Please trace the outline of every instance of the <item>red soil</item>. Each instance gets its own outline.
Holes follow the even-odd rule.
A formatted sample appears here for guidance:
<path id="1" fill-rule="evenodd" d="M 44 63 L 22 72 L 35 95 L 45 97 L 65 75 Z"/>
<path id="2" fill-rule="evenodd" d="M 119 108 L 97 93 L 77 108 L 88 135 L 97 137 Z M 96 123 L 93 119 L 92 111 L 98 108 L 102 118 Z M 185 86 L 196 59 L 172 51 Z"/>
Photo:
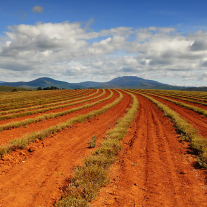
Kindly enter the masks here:
<path id="1" fill-rule="evenodd" d="M 105 134 L 109 127 L 113 127 L 117 120 L 121 118 L 126 112 L 126 108 L 129 108 L 132 100 L 130 96 L 124 93 L 124 99 L 114 107 L 110 109 L 105 113 L 82 123 L 77 123 L 66 129 L 44 140 L 30 145 L 27 150 L 18 150 L 11 154 L 5 156 L 1 162 L 0 185 L 0 204 L 2 207 L 29 206 L 52 206 L 54 202 L 60 199 L 62 194 L 62 188 L 67 180 L 67 178 L 73 174 L 74 167 L 81 164 L 85 156 L 91 153 L 87 143 L 95 134 L 98 137 L 100 142 Z M 89 111 L 97 109 L 111 102 L 118 97 L 118 93 L 116 91 L 114 96 L 111 100 L 107 101 L 100 105 L 87 110 Z"/>
<path id="2" fill-rule="evenodd" d="M 68 93 L 60 93 L 63 94 L 58 96 L 60 96 L 59 99 L 51 101 L 50 103 L 46 103 L 38 105 L 34 105 L 36 104 L 34 102 L 33 106 L 29 106 L 21 108 L 18 108 L 23 110 L 21 111 L 25 111 L 25 109 L 32 107 L 36 106 L 35 107 L 39 106 L 40 109 L 42 106 L 46 106 L 47 108 L 47 104 L 49 104 L 53 103 L 53 104 L 57 103 L 58 106 L 59 102 L 63 101 L 61 100 L 63 96 L 64 98 L 66 95 L 68 98 L 68 101 L 74 99 L 76 99 L 75 95 L 79 96 L 77 97 L 78 99 L 80 94 L 81 96 L 79 97 L 86 97 L 85 95 L 87 92 L 87 96 L 96 92 L 95 90 L 90 92 L 89 94 L 87 90 L 84 90 L 84 92 L 78 93 L 76 91 L 76 94 L 72 93 L 74 94 Z M 17 112 L 12 112 L 5 115 L 12 114 L 19 113 L 19 111 Z M 71 97 L 68 97 L 69 96 L 69 95 L 73 95 L 75 96 L 71 98 Z M 29 110 L 27 111 L 32 111 L 33 109 Z M 0 111 L 0 112 L 4 112 L 5 111 Z M 4 116 L 4 115 L 0 115 L 0 116 Z M 64 101 L 66 101 L 65 99 Z"/>
<path id="3" fill-rule="evenodd" d="M 182 100 L 178 98 L 170 97 L 162 95 L 159 95 L 158 93 L 158 95 L 169 99 L 176 100 L 176 101 L 191 105 L 196 106 L 194 107 L 203 108 L 201 109 L 207 110 L 207 106 L 201 104 L 189 102 L 184 100 Z"/>
<path id="4" fill-rule="evenodd" d="M 29 95 L 29 97 L 22 98 L 22 97 L 11 99 L 5 99 L 3 105 L 1 102 L 0 107 L 1 111 L 5 111 L 4 109 L 9 107 L 8 106 L 7 104 L 8 104 L 13 107 L 9 108 L 11 109 L 15 109 L 16 104 L 20 104 L 18 103 L 21 102 L 21 104 L 23 104 L 23 106 L 19 105 L 22 106 L 19 108 L 23 107 L 22 109 L 30 107 L 35 106 L 41 101 L 42 102 L 48 101 L 48 99 L 50 99 L 50 103 L 54 103 L 60 100 L 63 95 L 72 95 L 70 96 L 81 94 L 84 92 L 80 91 L 75 91 L 75 93 L 74 94 L 74 90 L 70 91 L 66 90 L 68 91 L 59 91 L 51 92 L 53 91 L 42 92 L 39 94 L 38 95 L 32 94 L 32 96 Z M 86 93 L 87 90 L 83 91 Z M 7 102 L 5 106 L 5 101 Z M 7 111 L 8 109 L 5 110 Z"/>
<path id="5" fill-rule="evenodd" d="M 135 206 L 144 207 L 142 206 L 156 207 L 167 206 L 165 207 L 207 206 L 206 187 L 205 183 L 206 175 L 206 170 L 196 169 L 195 164 L 195 156 L 189 154 L 188 144 L 185 142 L 179 142 L 179 135 L 177 135 L 169 118 L 164 117 L 162 112 L 149 100 L 137 94 L 140 103 L 138 112 L 133 123 L 132 123 L 128 134 L 123 142 L 124 149 L 117 161 L 110 170 L 111 180 L 110 184 L 103 188 L 96 200 L 92 202 L 91 206 L 111 206 L 116 207 L 123 206 Z"/>
<path id="6" fill-rule="evenodd" d="M 184 119 L 190 123 L 195 129 L 198 129 L 199 134 L 202 136 L 207 138 L 207 117 L 203 116 L 205 115 L 200 115 L 200 114 L 193 111 L 184 107 L 177 105 L 176 104 L 166 100 L 154 96 L 150 96 L 168 106 L 169 108 L 173 110 L 180 115 L 180 117 Z"/>
<path id="7" fill-rule="evenodd" d="M 88 101 L 82 102 L 84 103 L 77 104 L 70 106 L 65 107 L 63 106 L 62 108 L 54 109 L 41 113 L 33 114 L 34 115 L 29 115 L 21 117 L 10 119 L 8 119 L 0 120 L 0 125 L 2 125 L 12 122 L 18 122 L 26 119 L 33 118 L 34 118 L 40 115 L 45 114 L 55 113 L 67 110 L 74 108 L 90 103 L 97 101 L 99 99 L 93 99 L 95 100 Z M 90 98 L 89 99 L 94 98 L 98 96 L 103 93 L 101 89 L 98 94 L 96 94 L 93 96 L 89 97 Z M 77 101 L 73 101 L 75 102 L 82 101 L 85 99 L 86 101 L 89 98 L 87 97 L 83 96 L 83 99 Z M 103 96 L 99 98 L 105 97 L 107 96 Z M 59 104 L 60 107 L 63 104 Z M 35 108 L 34 112 L 36 110 Z M 73 103 L 73 102 L 69 102 L 72 103 Z M 109 95 L 109 92 L 108 93 Z"/>
<path id="8" fill-rule="evenodd" d="M 117 161 L 112 167 L 110 171 L 111 180 L 110 184 L 103 188 L 96 200 L 91 203 L 91 206 L 141 206 L 154 206 L 177 206 L 207 206 L 206 170 L 198 168 L 196 161 L 196 157 L 190 150 L 187 142 L 179 142 L 180 138 L 169 118 L 163 116 L 163 113 L 149 100 L 140 95 L 137 95 L 139 102 L 139 109 L 134 120 L 129 129 L 129 132 L 122 143 L 124 147 Z M 118 104 L 103 114 L 82 123 L 77 123 L 66 129 L 42 141 L 37 140 L 37 143 L 33 143 L 24 150 L 19 150 L 3 157 L 0 163 L 0 206 L 4 207 L 27 206 L 31 207 L 52 206 L 63 195 L 62 190 L 68 182 L 68 180 L 73 174 L 75 166 L 82 165 L 83 159 L 91 153 L 91 149 L 87 148 L 89 140 L 95 135 L 99 138 L 97 143 L 100 143 L 109 127 L 113 128 L 117 120 L 123 116 L 126 112 L 126 108 L 129 108 L 132 100 L 130 96 L 124 93 L 124 99 Z M 89 111 L 96 110 L 113 101 L 118 97 L 118 93 L 114 92 L 115 94 L 113 98 L 109 100 L 88 109 L 78 111 L 77 115 L 88 113 Z M 55 125 L 55 121 L 63 122 L 62 117 L 57 119 L 43 121 L 45 122 L 31 124 L 34 131 L 38 131 L 42 125 L 47 126 Z M 7 130 L 11 133 L 18 133 L 18 130 L 23 132 L 23 128 L 18 128 L 17 131 Z M 183 112 L 185 108 L 179 107 L 179 113 Z M 201 116 L 196 113 L 197 117 Z"/>
<path id="9" fill-rule="evenodd" d="M 79 110 L 66 115 L 55 118 L 47 119 L 49 120 L 44 120 L 40 122 L 34 123 L 18 128 L 14 128 L 9 130 L 5 130 L 0 133 L 0 144 L 4 144 L 9 141 L 13 139 L 22 137 L 23 136 L 32 132 L 41 131 L 55 125 L 59 124 L 79 115 L 87 114 L 88 113 L 94 110 L 97 110 L 108 104 L 113 102 L 119 95 L 115 90 L 114 92 L 114 96 L 111 98 L 101 103 L 95 105 L 91 107 Z M 106 94 L 104 96 L 89 102 L 94 102 L 102 99 L 107 97 L 109 95 L 109 91 L 107 90 Z M 81 106 L 78 104 L 70 108 L 76 108 L 77 106 Z M 31 114 L 30 119 L 32 116 Z M 61 109 L 62 111 L 64 110 L 62 109 Z M 34 115 L 33 115 L 34 117 L 36 116 Z M 24 118 L 22 117 L 21 117 L 22 119 Z"/>

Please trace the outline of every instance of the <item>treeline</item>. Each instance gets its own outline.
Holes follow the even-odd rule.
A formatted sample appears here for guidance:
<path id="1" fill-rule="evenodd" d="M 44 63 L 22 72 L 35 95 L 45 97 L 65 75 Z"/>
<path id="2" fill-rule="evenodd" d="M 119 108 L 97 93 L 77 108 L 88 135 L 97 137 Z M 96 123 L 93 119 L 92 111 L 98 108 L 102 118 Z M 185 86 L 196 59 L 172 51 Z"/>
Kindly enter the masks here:
<path id="1" fill-rule="evenodd" d="M 32 89 L 23 88 L 19 87 L 4 86 L 0 86 L 0 92 L 10 92 L 25 91 L 32 91 Z"/>
<path id="2" fill-rule="evenodd" d="M 52 87 L 46 87 L 44 88 L 38 87 L 37 90 L 61 90 L 59 88 L 55 86 L 50 86 Z M 63 88 L 62 87 L 62 89 L 63 89 Z"/>

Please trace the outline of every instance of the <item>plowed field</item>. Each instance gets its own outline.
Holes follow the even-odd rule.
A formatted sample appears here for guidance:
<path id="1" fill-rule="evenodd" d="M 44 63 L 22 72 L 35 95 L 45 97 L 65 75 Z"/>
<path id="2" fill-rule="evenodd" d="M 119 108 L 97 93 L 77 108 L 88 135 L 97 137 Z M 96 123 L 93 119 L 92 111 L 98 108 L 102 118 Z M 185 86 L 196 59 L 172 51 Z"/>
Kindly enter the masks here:
<path id="1" fill-rule="evenodd" d="M 70 101 L 73 105 L 50 110 L 46 112 L 4 120 L 0 121 L 0 125 L 7 124 L 11 122 L 18 122 L 45 114 L 57 113 L 81 107 L 67 114 L 18 127 L 0 131 L 0 147 L 7 147 L 13 139 L 21 138 L 33 132 L 41 132 L 52 126 L 56 126 L 80 115 L 85 115 L 93 111 L 95 112 L 112 103 L 120 97 L 120 92 L 124 97 L 115 105 L 104 112 L 80 122 L 75 122 L 69 126 L 57 132 L 51 134 L 44 139 L 36 139 L 25 147 L 13 148 L 9 154 L 2 155 L 0 162 L 0 206 L 5 207 L 45 207 L 54 206 L 65 194 L 65 189 L 74 175 L 75 167 L 83 165 L 84 159 L 92 154 L 94 150 L 100 147 L 108 131 L 114 128 L 120 118 L 124 117 L 133 104 L 132 96 L 122 90 L 96 90 L 77 91 L 47 92 L 51 95 L 46 97 L 46 92 L 42 93 L 45 98 L 43 104 L 50 104 L 49 98 L 57 105 L 62 105 L 61 98 Z M 190 147 L 190 142 L 181 141 L 181 136 L 170 119 L 164 116 L 163 112 L 151 101 L 139 94 L 134 93 L 139 101 L 139 106 L 133 121 L 128 129 L 128 133 L 121 142 L 123 149 L 117 157 L 115 163 L 109 168 L 109 183 L 102 188 L 95 199 L 90 202 L 91 206 L 156 206 L 181 206 L 207 206 L 206 170 L 198 165 L 196 158 L 197 154 Z M 189 122 L 202 136 L 207 138 L 207 118 L 195 112 L 160 98 L 153 97 L 178 113 L 181 117 Z M 36 101 L 30 97 L 31 105 L 41 107 L 40 101 L 42 92 L 34 92 Z M 89 148 L 88 142 L 94 135 L 98 138 L 96 148 Z M 26 101 L 26 97 L 20 94 L 16 98 Z M 90 104 L 86 109 L 85 104 Z M 7 108 L 3 104 L 1 108 Z"/>

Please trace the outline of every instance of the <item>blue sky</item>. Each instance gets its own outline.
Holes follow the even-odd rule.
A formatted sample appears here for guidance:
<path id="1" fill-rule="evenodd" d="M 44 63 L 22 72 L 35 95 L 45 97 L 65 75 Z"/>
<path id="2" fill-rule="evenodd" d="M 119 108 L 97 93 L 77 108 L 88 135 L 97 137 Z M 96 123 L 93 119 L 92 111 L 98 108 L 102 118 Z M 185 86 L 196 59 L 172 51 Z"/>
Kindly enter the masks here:
<path id="1" fill-rule="evenodd" d="M 91 80 L 94 81 L 107 81 L 113 78 L 126 75 L 131 75 L 175 85 L 196 86 L 206 86 L 207 76 L 207 17 L 206 10 L 207 2 L 202 0 L 198 1 L 186 0 L 175 1 L 151 0 L 146 1 L 134 0 L 75 0 L 65 1 L 61 0 L 57 1 L 51 0 L 32 1 L 24 0 L 19 1 L 10 0 L 0 3 L 0 81 L 28 81 L 45 76 L 70 82 L 75 82 Z"/>

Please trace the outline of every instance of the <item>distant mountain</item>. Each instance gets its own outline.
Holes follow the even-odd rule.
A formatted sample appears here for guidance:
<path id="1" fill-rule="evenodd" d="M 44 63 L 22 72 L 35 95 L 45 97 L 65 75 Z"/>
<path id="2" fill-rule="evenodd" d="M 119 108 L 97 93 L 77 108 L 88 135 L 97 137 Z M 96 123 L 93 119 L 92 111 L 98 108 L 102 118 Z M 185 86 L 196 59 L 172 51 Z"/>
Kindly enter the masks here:
<path id="1" fill-rule="evenodd" d="M 204 87 L 198 88 L 194 87 L 190 89 L 188 88 L 190 87 L 179 87 L 161 83 L 156 81 L 150 80 L 145 79 L 134 76 L 125 76 L 121 77 L 118 77 L 111 80 L 107 82 L 97 82 L 89 81 L 78 83 L 70 83 L 62 81 L 55 80 L 51 78 L 45 77 L 39 78 L 35 80 L 27 82 L 5 82 L 1 83 L 0 81 L 0 86 L 2 85 L 7 86 L 20 87 L 30 89 L 37 89 L 38 87 L 45 88 L 49 87 L 54 86 L 61 89 L 63 88 L 67 89 L 90 88 L 107 88 L 134 89 L 151 89 L 172 90 L 206 90 L 206 88 Z"/>
<path id="2" fill-rule="evenodd" d="M 110 81 L 106 82 L 94 82 L 90 81 L 78 83 L 77 84 L 87 88 L 89 87 L 100 88 L 120 88 L 143 89 L 154 89 L 173 90 L 181 90 L 185 88 L 185 87 L 172 86 L 170 85 L 161 83 L 156 81 L 150 80 L 145 79 L 134 76 L 122 76 L 124 77 L 119 77 L 115 78 Z"/>
<path id="3" fill-rule="evenodd" d="M 79 85 L 86 88 L 92 87 L 95 88 L 102 88 L 104 84 L 105 83 L 99 82 L 88 81 L 84 82 L 78 83 L 73 83 Z"/>
<path id="4" fill-rule="evenodd" d="M 27 82 L 6 82 L 0 83 L 0 85 L 9 86 L 19 87 L 31 89 L 37 89 L 39 87 L 44 88 L 54 86 L 58 88 L 63 89 L 61 88 L 70 89 L 85 88 L 85 87 L 75 84 L 67 83 L 69 82 L 59 81 L 55 80 L 50 78 L 44 77 L 31 81 Z"/>
<path id="5" fill-rule="evenodd" d="M 4 83 L 4 81 L 0 81 L 0 83 Z"/>
<path id="6" fill-rule="evenodd" d="M 183 90 L 188 91 L 202 91 L 207 92 L 207 87 L 191 87 L 187 88 L 183 89 Z"/>

